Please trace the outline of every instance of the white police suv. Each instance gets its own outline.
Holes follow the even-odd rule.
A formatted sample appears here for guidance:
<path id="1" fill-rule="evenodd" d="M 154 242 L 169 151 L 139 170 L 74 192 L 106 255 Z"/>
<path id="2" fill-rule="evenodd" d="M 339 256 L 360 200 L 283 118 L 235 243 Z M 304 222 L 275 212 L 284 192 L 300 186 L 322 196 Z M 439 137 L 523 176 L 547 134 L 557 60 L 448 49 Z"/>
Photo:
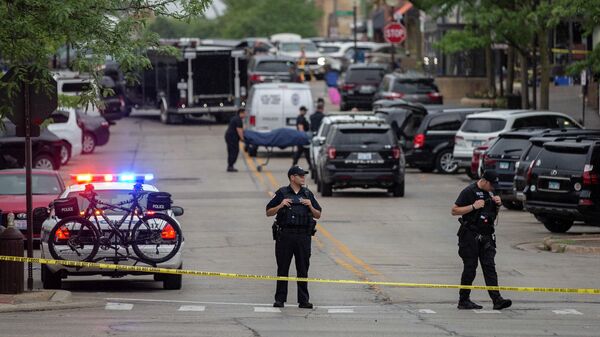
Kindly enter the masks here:
<path id="1" fill-rule="evenodd" d="M 147 182 L 154 178 L 152 174 L 139 175 L 135 174 L 82 174 L 72 176 L 76 183 L 66 188 L 59 198 L 76 198 L 79 204 L 79 210 L 85 210 L 89 202 L 79 194 L 85 190 L 87 184 L 92 184 L 99 200 L 112 204 L 116 204 L 131 199 L 134 183 L 142 183 L 142 191 L 153 192 L 158 192 L 157 188 Z M 115 277 L 121 277 L 127 275 L 139 275 L 148 274 L 142 272 L 124 271 L 93 268 L 78 268 L 65 266 L 57 264 L 43 264 L 41 268 L 41 277 L 44 289 L 53 289 L 60 288 L 63 280 L 69 276 L 80 275 L 99 275 Z M 111 263 L 129 265 L 148 266 L 134 258 L 127 258 L 133 254 L 130 247 L 128 252 L 122 247 L 118 247 L 118 254 L 115 253 L 115 249 L 101 246 L 95 256 L 94 261 L 101 263 Z M 42 223 L 41 236 L 41 258 L 53 259 L 49 250 L 48 241 L 50 233 L 60 219 L 56 216 L 52 206 L 48 211 L 49 217 Z M 163 282 L 163 289 L 180 289 L 182 285 L 182 275 L 166 274 L 153 274 L 154 280 Z M 175 255 L 165 262 L 158 263 L 155 267 L 171 269 L 182 269 L 182 252 L 184 241 Z M 124 212 L 120 212 L 105 210 L 104 213 L 110 221 L 119 221 L 123 216 Z M 162 211 L 172 218 L 182 215 L 184 211 L 181 207 L 173 206 L 170 210 Z M 98 221 L 101 232 L 110 230 L 106 222 L 99 216 Z M 146 204 L 145 195 L 140 200 L 141 205 Z M 126 228 L 128 221 L 122 227 Z M 180 223 L 175 219 L 180 228 Z M 90 220 L 95 224 L 94 220 Z"/>

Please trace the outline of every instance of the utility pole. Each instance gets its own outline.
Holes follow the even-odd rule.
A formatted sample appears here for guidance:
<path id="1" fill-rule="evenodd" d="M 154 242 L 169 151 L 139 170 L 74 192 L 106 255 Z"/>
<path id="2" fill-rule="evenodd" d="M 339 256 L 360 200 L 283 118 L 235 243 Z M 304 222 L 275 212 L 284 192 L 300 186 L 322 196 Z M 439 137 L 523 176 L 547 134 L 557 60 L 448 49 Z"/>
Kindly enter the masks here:
<path id="1" fill-rule="evenodd" d="M 357 56 L 358 52 L 357 45 L 357 0 L 354 0 L 353 5 L 353 32 L 354 52 L 353 57 L 355 65 L 357 62 Z"/>

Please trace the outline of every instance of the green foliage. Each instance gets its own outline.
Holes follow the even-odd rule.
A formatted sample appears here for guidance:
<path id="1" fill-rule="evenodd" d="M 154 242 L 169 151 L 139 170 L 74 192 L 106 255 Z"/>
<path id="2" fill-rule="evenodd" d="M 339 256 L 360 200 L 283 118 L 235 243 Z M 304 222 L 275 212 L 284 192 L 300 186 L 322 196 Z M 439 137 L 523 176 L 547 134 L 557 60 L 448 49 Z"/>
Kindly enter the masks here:
<path id="1" fill-rule="evenodd" d="M 204 11 L 211 0 L 25 0 L 4 1 L 0 8 L 0 53 L 4 64 L 23 70 L 27 67 L 42 71 L 42 78 L 48 78 L 50 61 L 62 46 L 70 45 L 77 55 L 72 65 L 74 70 L 92 75 L 95 83 L 99 83 L 102 65 L 110 58 L 118 62 L 122 70 L 126 71 L 150 66 L 149 60 L 141 52 L 152 46 L 157 46 L 158 35 L 147 29 L 148 20 L 155 15 L 182 18 L 198 15 Z M 14 86 L 16 79 L 0 84 L 4 88 Z M 85 95 L 95 100 L 95 95 Z M 0 111 L 0 118 L 6 111 Z"/>
<path id="2" fill-rule="evenodd" d="M 186 37 L 201 38 L 220 37 L 220 31 L 218 21 L 215 19 L 211 20 L 201 16 L 197 16 L 184 21 L 166 17 L 159 17 L 149 25 L 149 29 L 157 34 L 162 38 L 177 38 Z"/>

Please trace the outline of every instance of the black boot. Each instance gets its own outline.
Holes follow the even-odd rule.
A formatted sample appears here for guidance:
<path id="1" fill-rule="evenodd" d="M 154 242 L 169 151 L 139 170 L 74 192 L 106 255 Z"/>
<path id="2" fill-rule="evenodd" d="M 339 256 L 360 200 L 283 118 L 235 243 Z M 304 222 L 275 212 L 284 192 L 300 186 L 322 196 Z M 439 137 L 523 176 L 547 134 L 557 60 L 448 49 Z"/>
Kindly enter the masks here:
<path id="1" fill-rule="evenodd" d="M 482 306 L 475 303 L 468 299 L 464 300 L 460 300 L 457 307 L 458 309 L 463 310 L 481 309 L 483 308 Z"/>
<path id="2" fill-rule="evenodd" d="M 509 299 L 505 299 L 501 297 L 493 301 L 494 302 L 493 309 L 496 310 L 501 310 L 507 308 L 508 308 L 512 305 L 512 301 Z"/>

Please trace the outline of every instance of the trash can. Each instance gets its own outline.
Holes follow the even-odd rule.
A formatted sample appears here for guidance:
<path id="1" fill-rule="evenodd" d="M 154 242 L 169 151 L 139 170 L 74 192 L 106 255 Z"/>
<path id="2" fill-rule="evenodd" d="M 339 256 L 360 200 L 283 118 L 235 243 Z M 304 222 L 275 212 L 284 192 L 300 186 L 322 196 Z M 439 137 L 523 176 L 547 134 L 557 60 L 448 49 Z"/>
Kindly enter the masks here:
<path id="1" fill-rule="evenodd" d="M 0 294 L 18 294 L 24 292 L 24 263 L 20 262 L 0 261 Z M 24 255 L 24 251 L 23 236 L 19 230 L 14 227 L 14 214 L 8 214 L 7 227 L 0 235 L 0 255 L 23 257 Z"/>

